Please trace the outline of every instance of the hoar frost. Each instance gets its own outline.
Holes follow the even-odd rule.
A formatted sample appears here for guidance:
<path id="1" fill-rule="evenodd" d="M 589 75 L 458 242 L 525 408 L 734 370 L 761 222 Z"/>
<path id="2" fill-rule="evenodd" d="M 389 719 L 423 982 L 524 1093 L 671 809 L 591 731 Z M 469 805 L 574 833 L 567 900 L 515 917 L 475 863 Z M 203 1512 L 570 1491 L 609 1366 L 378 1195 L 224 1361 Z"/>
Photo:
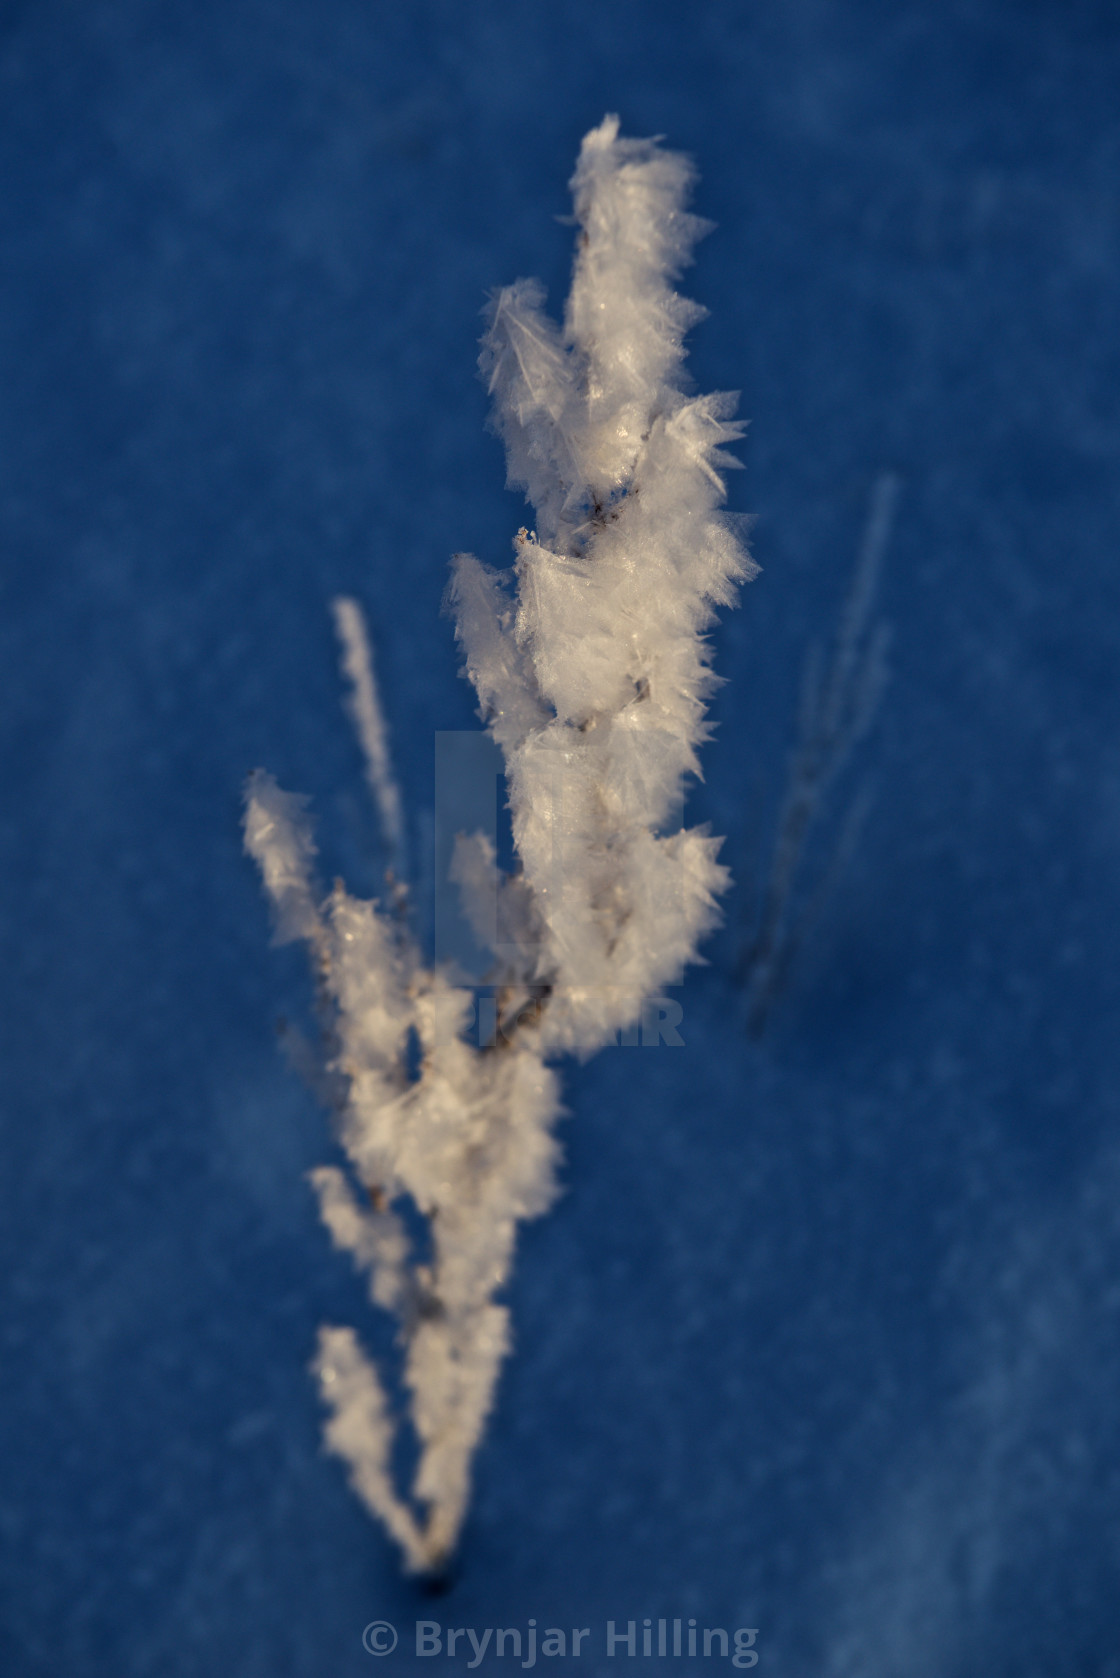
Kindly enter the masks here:
<path id="1" fill-rule="evenodd" d="M 331 1238 L 368 1277 L 371 1299 L 398 1321 L 410 1415 L 421 1451 L 412 1487 L 403 1495 L 393 1480 L 394 1411 L 377 1371 L 350 1328 L 323 1328 L 316 1366 L 328 1412 L 326 1444 L 347 1463 L 354 1488 L 400 1546 L 410 1571 L 439 1572 L 454 1551 L 468 1503 L 470 1467 L 509 1342 L 508 1309 L 495 1300 L 510 1272 L 517 1223 L 545 1211 L 555 1195 L 558 1083 L 549 1061 L 615 1041 L 695 955 L 728 877 L 716 858 L 720 841 L 679 823 L 684 781 L 695 772 L 711 678 L 704 630 L 752 567 L 723 503 L 724 446 L 741 435 L 731 396 L 685 393 L 683 335 L 704 312 L 670 287 L 706 226 L 682 208 L 693 178 L 689 161 L 650 142 L 621 139 L 613 116 L 585 138 L 572 185 L 580 236 L 563 328 L 548 319 L 539 283 L 519 280 L 492 299 L 481 359 L 514 484 L 526 490 L 536 525 L 517 534 L 512 575 L 456 555 L 448 598 L 481 713 L 505 760 L 517 869 L 503 876 L 484 837 L 460 840 L 454 869 L 475 927 L 491 927 L 499 1026 L 492 1044 L 469 1043 L 474 998 L 446 971 L 425 969 L 394 883 L 388 908 L 352 899 L 339 884 L 324 902 L 313 878 L 314 847 L 303 805 L 260 771 L 250 781 L 245 832 L 274 907 L 278 937 L 308 942 L 329 1016 L 327 1076 L 351 1173 L 325 1166 L 312 1175 Z M 335 603 L 356 719 L 390 854 L 399 854 L 400 814 L 364 629 L 353 602 Z M 417 1257 L 404 1213 L 410 1202 L 429 1227 L 430 1252 Z M 419 1071 L 410 1071 L 411 1043 L 419 1043 Z"/>

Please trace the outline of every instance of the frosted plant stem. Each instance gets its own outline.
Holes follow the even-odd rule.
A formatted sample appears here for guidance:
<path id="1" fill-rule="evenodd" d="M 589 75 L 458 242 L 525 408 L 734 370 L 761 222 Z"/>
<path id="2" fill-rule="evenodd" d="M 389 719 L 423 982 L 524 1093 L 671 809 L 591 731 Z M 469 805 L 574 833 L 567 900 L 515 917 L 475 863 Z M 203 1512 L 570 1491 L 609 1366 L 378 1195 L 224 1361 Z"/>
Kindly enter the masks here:
<path id="1" fill-rule="evenodd" d="M 343 651 L 342 668 L 350 683 L 349 708 L 365 761 L 366 777 L 378 815 L 387 858 L 398 879 L 406 878 L 400 793 L 393 770 L 388 742 L 388 731 L 375 677 L 371 645 L 363 613 L 357 601 L 348 597 L 336 597 L 332 602 L 336 631 Z"/>
<path id="2" fill-rule="evenodd" d="M 624 139 L 613 116 L 585 137 L 572 185 L 581 233 L 563 326 L 548 319 L 539 282 L 520 280 L 493 298 L 480 362 L 507 450 L 510 480 L 528 491 L 537 528 L 518 532 L 510 573 L 457 554 L 447 597 L 482 717 L 505 760 L 517 866 L 503 873 L 483 835 L 463 835 L 453 865 L 471 923 L 493 946 L 497 1023 L 492 1041 L 478 1042 L 474 998 L 445 968 L 426 968 L 405 914 L 406 892 L 390 880 L 389 905 L 352 899 L 340 882 L 326 895 L 314 876 L 315 847 L 304 804 L 259 770 L 249 782 L 244 835 L 272 901 L 277 939 L 306 942 L 326 1014 L 322 1088 L 331 1092 L 344 1162 L 310 1174 L 331 1239 L 366 1279 L 372 1304 L 397 1323 L 402 1405 L 348 1327 L 323 1328 L 315 1365 L 327 1413 L 326 1444 L 346 1465 L 353 1489 L 397 1544 L 409 1571 L 440 1572 L 455 1552 L 469 1503 L 471 1467 L 510 1342 L 509 1310 L 498 1300 L 511 1272 L 518 1224 L 545 1211 L 557 1193 L 559 1082 L 550 1062 L 566 1051 L 586 1054 L 617 1039 L 696 955 L 728 879 L 709 833 L 681 825 L 684 784 L 697 771 L 711 677 L 706 629 L 752 570 L 736 524 L 722 510 L 728 444 L 741 435 L 731 395 L 685 392 L 683 335 L 702 312 L 671 288 L 705 225 L 684 211 L 692 166 L 650 141 Z M 355 601 L 333 603 L 353 715 L 387 851 L 400 867 L 404 828 L 365 623 Z M 403 1491 L 394 1480 L 394 1446 L 405 1410 L 419 1454 L 413 1485 Z"/>

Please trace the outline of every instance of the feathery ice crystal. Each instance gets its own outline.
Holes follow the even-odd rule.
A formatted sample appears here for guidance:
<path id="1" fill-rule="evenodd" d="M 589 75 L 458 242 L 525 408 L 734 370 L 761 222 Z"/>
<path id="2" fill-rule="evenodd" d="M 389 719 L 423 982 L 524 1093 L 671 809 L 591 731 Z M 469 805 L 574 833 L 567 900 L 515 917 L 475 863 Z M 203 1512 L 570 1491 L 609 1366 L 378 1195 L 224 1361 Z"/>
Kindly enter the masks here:
<path id="1" fill-rule="evenodd" d="M 535 529 L 519 532 L 512 576 L 456 555 L 448 598 L 482 715 L 505 760 L 518 869 L 503 876 L 484 837 L 459 841 L 454 868 L 468 907 L 497 902 L 493 979 L 499 998 L 494 1043 L 472 1045 L 473 997 L 448 971 L 425 969 L 396 898 L 387 911 L 338 887 L 322 902 L 312 871 L 314 848 L 303 804 L 260 771 L 249 782 L 245 845 L 261 868 L 280 938 L 307 941 L 330 1014 L 328 1075 L 350 1173 L 326 1166 L 312 1174 L 326 1227 L 368 1278 L 373 1303 L 396 1316 L 419 1462 L 410 1492 L 397 1490 L 391 1465 L 397 1420 L 379 1375 L 349 1327 L 322 1328 L 316 1367 L 329 1413 L 326 1442 L 347 1464 L 354 1489 L 398 1543 L 410 1571 L 440 1572 L 454 1551 L 467 1506 L 471 1465 L 509 1342 L 508 1310 L 494 1298 L 509 1276 L 517 1222 L 541 1214 L 555 1197 L 557 1077 L 548 1063 L 562 1052 L 588 1053 L 616 1039 L 695 955 L 726 882 L 715 839 L 678 821 L 685 777 L 695 772 L 711 681 L 704 631 L 752 568 L 730 517 L 723 513 L 725 445 L 741 435 L 731 396 L 685 393 L 683 335 L 704 312 L 670 287 L 707 225 L 683 210 L 693 176 L 689 161 L 648 141 L 621 139 L 613 116 L 585 137 L 572 185 L 580 236 L 563 329 L 547 318 L 538 282 L 519 280 L 492 299 L 481 358 L 514 483 L 534 506 Z M 335 607 L 370 779 L 391 853 L 400 841 L 400 811 L 361 616 L 351 601 Z M 410 1205 L 429 1227 L 430 1254 L 417 1258 L 404 1212 Z M 419 1071 L 409 1072 L 410 1041 L 420 1044 Z"/>

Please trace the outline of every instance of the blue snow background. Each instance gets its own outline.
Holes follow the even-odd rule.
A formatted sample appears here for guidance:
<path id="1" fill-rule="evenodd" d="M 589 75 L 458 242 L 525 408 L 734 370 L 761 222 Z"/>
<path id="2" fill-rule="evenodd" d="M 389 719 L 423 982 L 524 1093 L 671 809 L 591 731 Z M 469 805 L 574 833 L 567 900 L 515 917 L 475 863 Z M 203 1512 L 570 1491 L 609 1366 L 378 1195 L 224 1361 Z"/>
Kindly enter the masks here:
<path id="1" fill-rule="evenodd" d="M 540 1670 L 717 1671 L 729 1661 L 606 1658 L 604 1623 L 652 1616 L 758 1628 L 759 1670 L 786 1678 L 1120 1675 L 1120 687 L 1120 312 L 1120 7 L 1091 0 L 549 0 L 189 0 L 7 0 L 0 10 L 0 541 L 3 1267 L 0 1517 L 3 1678 L 298 1678 L 465 1668 L 411 1654 L 415 1618 L 462 1626 L 590 1626 L 585 1655 Z M 571 263 L 567 184 L 582 134 L 609 110 L 698 160 L 697 210 L 717 222 L 684 286 L 712 311 L 691 342 L 699 386 L 740 389 L 751 428 L 732 490 L 763 571 L 716 633 L 718 727 L 689 815 L 713 821 L 737 878 L 725 925 L 682 990 L 684 1049 L 616 1049 L 566 1073 L 565 1199 L 523 1235 L 511 1298 L 518 1341 L 482 1451 L 458 1579 L 445 1597 L 421 1597 L 323 1452 L 308 1360 L 322 1319 L 372 1326 L 361 1287 L 319 1227 L 303 1173 L 333 1155 L 327 1121 L 283 1062 L 275 1018 L 306 1018 L 309 987 L 300 951 L 270 949 L 267 912 L 238 832 L 243 779 L 258 764 L 314 800 L 326 874 L 378 889 L 359 756 L 344 716 L 328 600 L 345 590 L 367 607 L 414 838 L 432 804 L 433 733 L 476 726 L 440 601 L 453 549 L 505 565 L 520 521 L 473 365 L 486 289 L 539 273 L 559 308 Z M 829 819 L 869 781 L 873 810 L 760 1044 L 745 1037 L 734 968 L 784 783 L 805 650 L 834 625 L 879 472 L 903 478 L 879 606 L 894 628 L 892 686 Z M 372 1662 L 360 1634 L 377 1617 L 401 1629 L 397 1653 Z"/>

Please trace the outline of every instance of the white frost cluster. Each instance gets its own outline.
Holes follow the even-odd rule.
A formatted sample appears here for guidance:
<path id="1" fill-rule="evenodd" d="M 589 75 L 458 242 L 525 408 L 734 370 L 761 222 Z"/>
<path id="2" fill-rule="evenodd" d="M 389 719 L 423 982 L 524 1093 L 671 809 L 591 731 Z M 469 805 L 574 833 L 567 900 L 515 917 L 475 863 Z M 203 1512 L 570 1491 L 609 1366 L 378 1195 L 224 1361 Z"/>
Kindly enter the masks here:
<path id="1" fill-rule="evenodd" d="M 546 317 L 539 284 L 520 280 L 493 299 L 481 361 L 508 453 L 510 481 L 527 490 L 537 529 L 519 532 L 512 576 L 457 555 L 449 594 L 467 667 L 489 729 L 505 758 L 518 871 L 502 877 L 482 836 L 461 840 L 454 865 L 469 913 L 497 893 L 497 914 L 474 913 L 475 925 L 498 928 L 494 953 L 499 1027 L 493 1044 L 469 1043 L 474 1001 L 444 970 L 427 970 L 399 912 L 351 898 L 340 885 L 322 902 L 312 872 L 314 848 L 302 803 L 260 771 L 250 781 L 245 845 L 261 867 L 281 937 L 307 940 L 329 1014 L 329 1076 L 339 1093 L 340 1137 L 353 1174 L 327 1166 L 312 1175 L 333 1241 L 368 1275 L 372 1300 L 398 1319 L 404 1351 L 403 1379 L 421 1455 L 410 1494 L 400 1496 L 393 1477 L 394 1407 L 351 1329 L 324 1328 L 316 1366 L 328 1406 L 327 1445 L 347 1462 L 355 1489 L 400 1545 L 409 1569 L 438 1572 L 453 1552 L 468 1502 L 470 1465 L 509 1341 L 508 1310 L 494 1299 L 509 1275 L 517 1221 L 542 1213 L 554 1196 L 558 1085 L 548 1059 L 614 1041 L 695 955 L 726 879 L 715 838 L 679 823 L 684 777 L 695 772 L 710 684 L 704 629 L 752 567 L 722 506 L 725 445 L 740 435 L 730 396 L 695 397 L 682 387 L 683 334 L 703 312 L 670 288 L 704 226 L 682 208 L 693 176 L 688 161 L 649 142 L 621 139 L 613 116 L 585 138 L 572 187 L 581 234 L 563 330 Z M 350 602 L 335 608 L 370 778 L 391 854 L 400 846 L 399 807 L 361 619 Z M 417 1255 L 404 1212 L 409 1203 L 427 1224 L 429 1252 Z"/>
<path id="2" fill-rule="evenodd" d="M 325 1166 L 312 1173 L 322 1216 L 335 1244 L 368 1276 L 371 1300 L 397 1318 L 406 1349 L 404 1379 L 421 1454 L 410 1501 L 397 1496 L 390 1464 L 395 1430 L 391 1406 L 377 1372 L 349 1328 L 323 1328 L 315 1367 L 331 1414 L 326 1442 L 349 1466 L 354 1487 L 400 1545 L 410 1571 L 437 1572 L 451 1555 L 466 1510 L 471 1458 L 490 1408 L 498 1371 L 509 1344 L 508 1310 L 493 1299 L 509 1276 L 517 1221 L 541 1214 L 553 1198 L 557 1147 L 550 1133 L 559 1109 L 557 1080 L 528 1033 L 498 1049 L 480 1053 L 464 1036 L 474 1012 L 472 994 L 422 965 L 415 942 L 399 919 L 348 895 L 340 883 L 320 906 L 311 867 L 314 850 L 302 801 L 282 791 L 260 770 L 250 780 L 245 827 L 246 846 L 260 866 L 275 909 L 278 939 L 304 938 L 330 1005 L 331 1073 L 346 1092 L 339 1104 L 340 1138 L 360 1192 L 340 1168 Z M 401 1208 L 408 1201 L 427 1222 L 430 1254 L 417 1256 Z M 421 1055 L 419 1076 L 409 1076 L 409 1038 L 415 1032 Z"/>
<path id="3" fill-rule="evenodd" d="M 693 176 L 688 161 L 649 142 L 619 139 L 617 118 L 611 117 L 584 139 L 572 190 L 581 231 L 563 332 L 543 312 L 540 285 L 521 280 L 494 298 L 481 359 L 508 454 L 510 482 L 526 490 L 537 526 L 517 536 L 514 585 L 470 556 L 456 556 L 451 593 L 460 641 L 489 728 L 505 756 L 523 912 L 518 942 L 536 958 L 521 980 L 552 987 L 542 1031 L 545 1049 L 597 1049 L 638 1018 L 643 1002 L 677 980 L 713 921 L 727 872 L 715 861 L 720 841 L 679 825 L 683 779 L 699 770 L 695 750 L 705 736 L 704 710 L 712 683 L 703 631 L 751 567 L 730 520 L 718 511 L 726 495 L 720 469 L 734 463 L 723 447 L 741 435 L 730 395 L 695 396 L 682 390 L 683 336 L 704 311 L 670 289 L 704 224 L 681 208 Z"/>

